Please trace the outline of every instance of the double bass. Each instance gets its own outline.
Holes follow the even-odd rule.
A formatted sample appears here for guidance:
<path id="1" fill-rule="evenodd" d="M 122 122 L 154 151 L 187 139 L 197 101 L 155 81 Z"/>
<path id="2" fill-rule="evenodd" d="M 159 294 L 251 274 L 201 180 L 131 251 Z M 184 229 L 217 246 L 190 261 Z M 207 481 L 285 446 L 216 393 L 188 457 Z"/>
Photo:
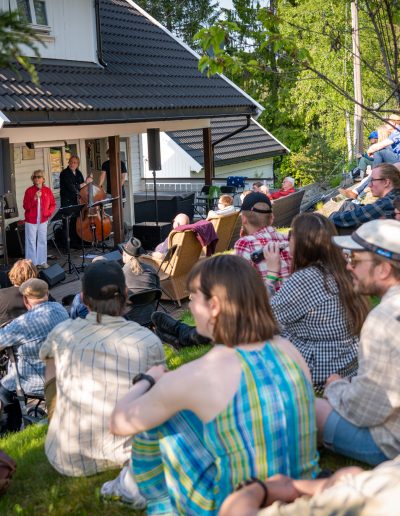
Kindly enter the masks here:
<path id="1" fill-rule="evenodd" d="M 80 189 L 80 199 L 81 203 L 87 205 L 82 210 L 82 216 L 76 220 L 76 232 L 81 239 L 87 242 L 101 242 L 109 236 L 112 229 L 110 216 L 105 213 L 99 206 L 92 207 L 93 204 L 106 198 L 106 194 L 104 190 L 91 182 Z"/>

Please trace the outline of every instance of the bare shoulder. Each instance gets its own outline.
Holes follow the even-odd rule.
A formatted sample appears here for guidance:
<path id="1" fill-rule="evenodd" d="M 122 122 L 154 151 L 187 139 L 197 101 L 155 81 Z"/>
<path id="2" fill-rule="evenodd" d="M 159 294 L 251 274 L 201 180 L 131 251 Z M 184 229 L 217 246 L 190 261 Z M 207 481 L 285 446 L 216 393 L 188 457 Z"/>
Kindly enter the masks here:
<path id="1" fill-rule="evenodd" d="M 311 379 L 311 375 L 307 364 L 301 354 L 292 343 L 288 340 L 280 336 L 275 336 L 272 340 L 272 344 L 274 345 L 291 357 L 303 370 L 309 379 Z"/>

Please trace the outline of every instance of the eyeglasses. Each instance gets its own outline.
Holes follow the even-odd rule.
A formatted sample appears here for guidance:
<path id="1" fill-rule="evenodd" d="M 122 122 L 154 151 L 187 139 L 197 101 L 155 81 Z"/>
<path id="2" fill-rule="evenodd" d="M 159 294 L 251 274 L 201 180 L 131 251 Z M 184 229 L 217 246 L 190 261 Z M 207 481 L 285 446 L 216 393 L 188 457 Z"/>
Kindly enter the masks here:
<path id="1" fill-rule="evenodd" d="M 344 257 L 348 265 L 352 266 L 350 267 L 355 267 L 358 263 L 367 262 L 372 262 L 376 261 L 372 258 L 368 258 L 364 259 L 354 257 L 353 255 L 345 254 Z"/>
<path id="2" fill-rule="evenodd" d="M 371 183 L 377 181 L 383 181 L 387 179 L 384 178 L 371 178 L 370 181 Z"/>

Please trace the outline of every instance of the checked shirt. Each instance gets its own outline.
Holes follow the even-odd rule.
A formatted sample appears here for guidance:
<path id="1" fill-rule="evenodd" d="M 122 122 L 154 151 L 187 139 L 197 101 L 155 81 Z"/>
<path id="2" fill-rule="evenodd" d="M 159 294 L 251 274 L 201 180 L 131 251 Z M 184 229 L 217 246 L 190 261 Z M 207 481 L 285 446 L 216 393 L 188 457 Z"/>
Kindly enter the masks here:
<path id="1" fill-rule="evenodd" d="M 282 335 L 294 344 L 308 364 L 316 391 L 322 393 L 326 379 L 333 373 L 337 373 L 345 377 L 353 377 L 357 371 L 358 338 L 350 333 L 345 311 L 340 300 L 338 286 L 333 276 L 327 272 L 325 281 L 323 272 L 315 266 L 310 266 L 293 273 L 282 286 L 281 290 L 270 300 L 276 318 L 282 329 Z"/>
<path id="2" fill-rule="evenodd" d="M 25 392 L 43 394 L 45 365 L 39 358 L 39 350 L 50 332 L 54 327 L 68 318 L 68 314 L 64 307 L 58 303 L 46 301 L 42 303 L 15 319 L 9 324 L 0 330 L 0 350 L 10 346 L 18 347 L 16 360 L 22 387 Z M 10 391 L 16 391 L 15 372 L 10 363 L 7 375 L 1 381 L 1 385 L 6 389 Z"/>
<path id="3" fill-rule="evenodd" d="M 332 213 L 330 217 L 329 217 L 336 226 L 341 227 L 347 227 L 358 226 L 368 221 L 383 218 L 394 218 L 394 211 L 393 202 L 394 198 L 400 195 L 400 189 L 393 189 L 383 197 L 379 199 L 374 203 L 363 205 L 359 205 L 353 210 Z"/>

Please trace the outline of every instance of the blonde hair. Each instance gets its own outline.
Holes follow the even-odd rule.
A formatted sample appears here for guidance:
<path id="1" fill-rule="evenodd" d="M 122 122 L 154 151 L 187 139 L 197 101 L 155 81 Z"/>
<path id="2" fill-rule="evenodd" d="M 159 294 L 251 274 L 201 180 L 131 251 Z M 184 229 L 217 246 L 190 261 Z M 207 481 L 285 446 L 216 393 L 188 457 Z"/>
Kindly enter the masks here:
<path id="1" fill-rule="evenodd" d="M 38 169 L 33 172 L 31 176 L 31 180 L 33 183 L 34 179 L 35 174 L 36 175 L 40 175 L 44 180 L 45 183 L 45 173 L 42 169 Z"/>
<path id="2" fill-rule="evenodd" d="M 9 272 L 9 278 L 11 282 L 14 286 L 19 286 L 29 279 L 33 278 L 37 278 L 38 272 L 36 267 L 31 260 L 27 259 L 19 259 L 13 266 Z"/>
<path id="3" fill-rule="evenodd" d="M 378 134 L 378 142 L 381 142 L 387 139 L 391 133 L 392 132 L 392 128 L 385 125 L 381 125 L 383 126 L 379 126 L 377 130 Z"/>
<path id="4" fill-rule="evenodd" d="M 138 275 L 142 273 L 143 271 L 143 269 L 139 261 L 136 257 L 132 256 L 130 256 L 129 264 L 132 272 L 133 274 Z"/>

